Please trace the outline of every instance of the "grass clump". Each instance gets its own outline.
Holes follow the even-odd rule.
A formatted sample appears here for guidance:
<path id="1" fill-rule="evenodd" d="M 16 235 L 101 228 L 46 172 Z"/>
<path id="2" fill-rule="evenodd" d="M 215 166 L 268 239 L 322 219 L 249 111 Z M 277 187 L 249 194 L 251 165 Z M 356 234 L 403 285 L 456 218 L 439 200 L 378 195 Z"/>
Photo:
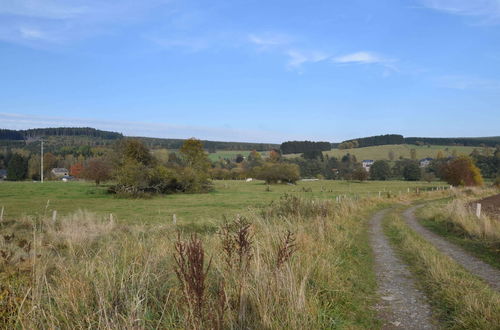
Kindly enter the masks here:
<path id="1" fill-rule="evenodd" d="M 427 242 L 405 224 L 398 215 L 393 214 L 384 221 L 384 227 L 391 241 L 417 276 L 437 314 L 446 328 L 455 329 L 496 329 L 500 323 L 500 294 L 466 271 L 450 258 L 438 252 L 434 246 Z"/>

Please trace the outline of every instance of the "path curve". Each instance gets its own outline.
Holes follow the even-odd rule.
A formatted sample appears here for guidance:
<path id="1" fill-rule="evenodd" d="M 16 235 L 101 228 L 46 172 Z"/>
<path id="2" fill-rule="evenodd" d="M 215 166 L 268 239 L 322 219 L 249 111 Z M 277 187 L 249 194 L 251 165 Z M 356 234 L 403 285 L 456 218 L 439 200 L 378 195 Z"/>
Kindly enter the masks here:
<path id="1" fill-rule="evenodd" d="M 406 222 L 409 226 L 437 248 L 441 252 L 452 258 L 471 273 L 481 278 L 493 288 L 497 291 L 500 291 L 500 271 L 465 251 L 461 248 L 422 226 L 418 221 L 414 213 L 416 208 L 421 206 L 416 206 L 408 209 L 404 212 L 404 217 Z"/>
<path id="2" fill-rule="evenodd" d="M 380 211 L 374 215 L 370 221 L 371 227 L 371 245 L 374 253 L 375 261 L 375 270 L 377 278 L 378 288 L 378 292 L 381 297 L 381 301 L 375 306 L 384 322 L 383 329 L 433 329 L 437 328 L 431 323 L 431 309 L 426 300 L 424 293 L 417 289 L 411 273 L 405 264 L 397 257 L 383 231 L 382 226 L 382 221 L 385 211 Z"/>

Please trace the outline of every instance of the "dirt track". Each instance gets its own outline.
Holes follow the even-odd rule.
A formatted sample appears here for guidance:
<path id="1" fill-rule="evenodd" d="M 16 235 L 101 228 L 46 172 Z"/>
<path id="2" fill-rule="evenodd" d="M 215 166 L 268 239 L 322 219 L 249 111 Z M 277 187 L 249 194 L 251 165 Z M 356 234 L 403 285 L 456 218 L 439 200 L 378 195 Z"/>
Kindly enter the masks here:
<path id="1" fill-rule="evenodd" d="M 375 306 L 383 322 L 383 329 L 435 329 L 436 327 L 432 324 L 431 317 L 431 309 L 427 302 L 424 294 L 416 288 L 415 282 L 407 266 L 397 257 L 383 232 L 381 223 L 385 212 L 381 211 L 374 215 L 370 221 L 371 227 L 371 243 L 375 258 L 375 268 L 381 301 Z"/>
<path id="2" fill-rule="evenodd" d="M 409 226 L 437 248 L 441 252 L 449 256 L 466 269 L 473 274 L 481 278 L 495 290 L 500 291 L 500 271 L 486 263 L 464 251 L 463 249 L 447 241 L 440 236 L 430 231 L 419 224 L 414 214 L 416 207 L 412 207 L 404 212 L 404 217 L 406 222 Z"/>

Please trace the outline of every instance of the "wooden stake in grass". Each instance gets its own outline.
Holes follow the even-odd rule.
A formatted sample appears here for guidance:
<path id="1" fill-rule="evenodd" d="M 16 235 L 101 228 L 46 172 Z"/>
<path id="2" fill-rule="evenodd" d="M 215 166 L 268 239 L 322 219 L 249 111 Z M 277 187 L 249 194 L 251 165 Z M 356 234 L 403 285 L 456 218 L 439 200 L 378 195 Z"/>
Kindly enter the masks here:
<path id="1" fill-rule="evenodd" d="M 482 204 L 478 203 L 476 205 L 476 214 L 477 218 L 480 218 L 481 216 L 481 205 Z"/>
<path id="2" fill-rule="evenodd" d="M 54 210 L 52 216 L 52 224 L 54 225 L 56 223 L 57 217 L 57 210 Z"/>
<path id="3" fill-rule="evenodd" d="M 2 222 L 3 221 L 4 207 L 3 205 L 0 212 L 0 222 Z"/>

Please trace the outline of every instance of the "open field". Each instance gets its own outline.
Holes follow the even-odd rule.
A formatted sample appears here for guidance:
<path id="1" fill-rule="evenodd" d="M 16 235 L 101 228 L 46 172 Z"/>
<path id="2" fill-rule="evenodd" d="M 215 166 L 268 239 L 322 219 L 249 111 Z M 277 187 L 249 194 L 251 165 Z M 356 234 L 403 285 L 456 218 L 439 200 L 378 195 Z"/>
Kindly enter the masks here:
<path id="1" fill-rule="evenodd" d="M 441 151 L 444 157 L 451 156 L 455 149 L 458 155 L 464 154 L 465 155 L 469 155 L 475 148 L 481 151 L 481 147 L 450 146 L 437 146 L 433 145 L 429 146 L 403 145 L 385 145 L 381 146 L 376 146 L 343 150 L 339 149 L 334 149 L 323 153 L 333 157 L 340 158 L 348 153 L 355 155 L 358 161 L 366 159 L 379 160 L 389 160 L 389 151 L 393 151 L 395 156 L 395 161 L 401 157 L 410 159 L 410 150 L 415 149 L 417 153 L 417 159 L 420 159 L 428 157 L 432 158 L 436 158 L 438 152 Z M 292 155 L 286 155 L 286 157 L 295 157 L 300 155 L 294 154 Z"/>
<path id="2" fill-rule="evenodd" d="M 245 214 L 250 208 L 264 206 L 286 193 L 291 193 L 306 197 L 330 199 L 340 195 L 363 196 L 378 196 L 379 191 L 393 194 L 406 193 L 408 189 L 412 190 L 443 186 L 444 183 L 435 182 L 431 183 L 399 181 L 377 181 L 355 182 L 322 180 L 309 182 L 301 181 L 294 185 L 270 185 L 270 192 L 262 181 L 245 182 L 241 181 L 214 181 L 214 191 L 207 194 L 178 194 L 153 197 L 149 199 L 120 199 L 106 193 L 107 186 L 96 187 L 92 184 L 84 182 L 46 182 L 42 184 L 38 182 L 0 182 L 0 207 L 5 206 L 5 217 L 14 218 L 24 215 L 51 214 L 55 209 L 60 216 L 82 209 L 105 215 L 113 214 L 117 219 L 132 223 L 158 223 L 171 222 L 174 213 L 180 223 L 219 222 L 223 215 Z"/>

